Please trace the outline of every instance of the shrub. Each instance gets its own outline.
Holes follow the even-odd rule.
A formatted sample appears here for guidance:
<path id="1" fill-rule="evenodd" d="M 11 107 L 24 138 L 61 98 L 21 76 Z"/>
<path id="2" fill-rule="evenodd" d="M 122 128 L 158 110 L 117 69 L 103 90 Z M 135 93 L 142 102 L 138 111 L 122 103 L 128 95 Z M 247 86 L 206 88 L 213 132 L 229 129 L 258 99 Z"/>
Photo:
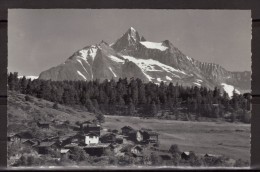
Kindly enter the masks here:
<path id="1" fill-rule="evenodd" d="M 194 152 L 190 152 L 190 153 L 189 157 L 190 156 L 189 160 L 188 160 L 190 165 L 193 166 L 201 166 L 203 164 L 201 160 L 200 158 L 199 160 L 199 156 L 198 158 Z"/>
<path id="2" fill-rule="evenodd" d="M 181 158 L 181 153 L 179 149 L 178 145 L 175 144 L 171 146 L 169 150 L 169 151 L 172 155 L 173 163 L 174 165 L 178 165 Z"/>
<path id="3" fill-rule="evenodd" d="M 77 162 L 82 161 L 84 161 L 88 156 L 84 150 L 79 148 L 75 147 L 72 152 L 70 158 L 71 156 L 71 159 Z"/>
<path id="4" fill-rule="evenodd" d="M 55 109 L 59 109 L 58 103 L 56 101 L 53 105 L 54 110 Z"/>
<path id="5" fill-rule="evenodd" d="M 96 115 L 97 120 L 101 123 L 104 123 L 105 122 L 105 118 L 103 114 L 100 113 Z"/>
<path id="6" fill-rule="evenodd" d="M 25 97 L 25 101 L 32 101 L 31 97 L 27 95 Z"/>
<path id="7" fill-rule="evenodd" d="M 150 157 L 152 165 L 161 165 L 162 162 L 162 158 L 158 155 L 154 153 L 153 154 L 152 152 Z"/>
<path id="8" fill-rule="evenodd" d="M 170 153 L 173 154 L 180 154 L 181 153 L 179 149 L 178 145 L 174 144 L 173 146 L 172 144 L 169 150 Z"/>
<path id="9" fill-rule="evenodd" d="M 249 162 L 248 161 L 244 161 L 240 159 L 236 160 L 236 161 L 234 165 L 234 167 L 248 167 L 249 166 Z"/>

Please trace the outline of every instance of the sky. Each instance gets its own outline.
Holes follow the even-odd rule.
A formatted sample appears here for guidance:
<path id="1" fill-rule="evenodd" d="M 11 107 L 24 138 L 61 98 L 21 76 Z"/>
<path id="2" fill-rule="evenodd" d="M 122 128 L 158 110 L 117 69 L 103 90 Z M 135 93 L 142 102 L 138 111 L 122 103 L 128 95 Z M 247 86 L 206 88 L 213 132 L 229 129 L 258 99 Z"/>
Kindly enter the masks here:
<path id="1" fill-rule="evenodd" d="M 229 71 L 251 71 L 251 14 L 250 10 L 163 10 L 141 9 L 8 9 L 8 72 L 18 72 L 19 75 L 30 75 L 37 76 L 43 71 L 62 63 L 76 51 L 86 46 L 99 43 L 103 40 L 109 43 L 113 43 L 119 38 L 131 27 L 135 28 L 139 34 L 145 37 L 147 41 L 160 42 L 164 40 L 169 40 L 180 50 L 186 55 L 200 61 L 219 64 Z"/>

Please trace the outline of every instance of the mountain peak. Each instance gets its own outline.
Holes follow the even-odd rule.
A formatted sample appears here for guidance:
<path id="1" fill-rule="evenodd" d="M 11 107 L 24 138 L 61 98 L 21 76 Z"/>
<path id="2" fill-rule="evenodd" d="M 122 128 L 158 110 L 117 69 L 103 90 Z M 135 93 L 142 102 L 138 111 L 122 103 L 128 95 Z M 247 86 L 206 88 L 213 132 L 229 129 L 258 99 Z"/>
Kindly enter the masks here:
<path id="1" fill-rule="evenodd" d="M 145 40 L 145 38 L 139 35 L 139 33 L 132 27 L 130 27 L 123 35 L 123 36 L 118 39 L 113 45 L 112 43 L 112 49 L 113 47 L 116 51 L 120 51 L 128 47 L 132 47 L 137 45 L 136 44 L 142 40 Z"/>

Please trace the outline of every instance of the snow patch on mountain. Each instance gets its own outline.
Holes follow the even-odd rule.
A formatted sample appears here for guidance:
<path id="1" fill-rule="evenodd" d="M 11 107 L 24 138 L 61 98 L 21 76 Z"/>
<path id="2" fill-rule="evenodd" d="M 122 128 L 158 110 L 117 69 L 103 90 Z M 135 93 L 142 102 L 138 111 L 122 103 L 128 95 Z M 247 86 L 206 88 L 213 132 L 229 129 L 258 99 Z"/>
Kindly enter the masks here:
<path id="1" fill-rule="evenodd" d="M 201 86 L 201 84 L 194 82 L 192 83 L 196 85 L 198 86 Z"/>
<path id="2" fill-rule="evenodd" d="M 158 71 L 158 69 L 155 69 L 155 67 L 160 68 L 165 71 L 170 73 L 175 72 L 183 74 L 187 75 L 186 74 L 186 73 L 182 71 L 176 69 L 172 67 L 159 62 L 160 61 L 158 61 L 151 59 L 138 59 L 134 57 L 130 56 L 123 55 L 122 57 L 125 59 L 129 59 L 128 60 L 133 62 L 139 66 L 144 72 L 144 73 L 148 71 Z M 178 75 L 172 74 L 175 75 L 176 77 L 180 77 Z"/>
<path id="3" fill-rule="evenodd" d="M 196 81 L 200 83 L 203 82 L 201 79 L 196 79 Z"/>
<path id="4" fill-rule="evenodd" d="M 81 65 L 84 70 L 84 72 L 85 70 L 87 74 L 88 72 L 84 66 L 83 65 L 81 61 L 82 60 L 77 59 L 77 60 Z M 87 62 L 87 61 L 86 60 L 86 62 Z"/>
<path id="5" fill-rule="evenodd" d="M 157 78 L 157 81 L 160 82 L 163 80 L 161 78 Z"/>
<path id="6" fill-rule="evenodd" d="M 118 57 L 111 55 L 107 56 L 113 61 L 117 62 L 118 63 L 124 63 L 124 60 L 118 58 Z"/>
<path id="7" fill-rule="evenodd" d="M 147 41 L 142 41 L 144 42 L 139 42 L 147 48 L 152 49 L 157 49 L 161 51 L 164 51 L 169 48 L 164 46 L 163 47 L 162 43 L 151 42 Z"/>
<path id="8" fill-rule="evenodd" d="M 190 57 L 186 56 L 186 57 L 189 61 L 193 61 L 192 60 Z"/>
<path id="9" fill-rule="evenodd" d="M 93 61 L 96 55 L 97 51 L 98 48 L 96 46 L 92 45 L 90 48 L 84 49 L 80 51 L 79 52 L 85 61 L 86 59 L 87 61 L 88 54 L 92 59 Z"/>
<path id="10" fill-rule="evenodd" d="M 77 71 L 78 74 L 86 80 L 87 80 L 85 76 L 79 71 Z"/>
<path id="11" fill-rule="evenodd" d="M 168 76 L 166 76 L 166 79 L 172 81 L 172 79 Z"/>
<path id="12" fill-rule="evenodd" d="M 229 96 L 230 97 L 234 96 L 233 95 L 234 86 L 226 84 L 227 83 L 221 83 L 222 86 L 225 91 L 225 93 L 226 91 Z M 240 93 L 236 88 L 235 91 L 237 94 L 241 94 Z"/>
<path id="13" fill-rule="evenodd" d="M 110 66 L 109 68 L 110 70 L 114 76 L 114 77 L 118 77 L 117 76 L 114 72 Z"/>

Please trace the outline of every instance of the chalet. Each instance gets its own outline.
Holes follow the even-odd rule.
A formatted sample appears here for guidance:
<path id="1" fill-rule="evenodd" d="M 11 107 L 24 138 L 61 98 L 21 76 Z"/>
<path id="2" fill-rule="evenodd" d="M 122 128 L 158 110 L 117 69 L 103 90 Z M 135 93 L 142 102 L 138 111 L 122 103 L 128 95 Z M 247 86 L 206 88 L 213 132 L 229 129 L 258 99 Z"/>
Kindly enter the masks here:
<path id="1" fill-rule="evenodd" d="M 116 143 L 119 144 L 123 144 L 124 141 L 123 138 L 116 138 Z"/>
<path id="2" fill-rule="evenodd" d="M 60 153 L 60 147 L 58 143 L 56 142 L 41 142 L 37 147 L 39 155 L 40 154 L 48 154 L 52 151 L 59 151 Z"/>
<path id="3" fill-rule="evenodd" d="M 99 142 L 99 135 L 95 133 L 89 133 L 85 135 L 85 144 L 89 145 L 92 144 L 98 144 Z"/>
<path id="4" fill-rule="evenodd" d="M 87 153 L 91 156 L 99 156 L 103 155 L 106 150 L 110 149 L 110 144 L 107 144 L 101 143 L 99 144 L 90 144 L 86 146 L 83 148 L 86 152 Z"/>
<path id="5" fill-rule="evenodd" d="M 76 147 L 78 147 L 80 146 L 76 143 L 71 143 L 66 145 L 65 144 L 64 149 L 68 149 L 72 150 Z"/>
<path id="6" fill-rule="evenodd" d="M 71 143 L 72 139 L 72 137 L 76 134 L 70 135 L 72 134 L 68 135 L 60 136 L 59 141 L 62 147 Z"/>
<path id="7" fill-rule="evenodd" d="M 106 134 L 101 136 L 100 139 L 101 143 L 115 143 L 116 141 L 116 134 L 112 133 L 108 133 Z"/>
<path id="8" fill-rule="evenodd" d="M 101 126 L 97 124 L 94 124 L 89 122 L 85 123 L 87 122 L 84 123 L 80 125 L 80 130 L 87 134 L 88 133 L 94 133 L 98 135 L 99 137 L 100 135 Z"/>
<path id="9" fill-rule="evenodd" d="M 213 157 L 217 158 L 221 156 L 222 155 L 211 154 L 207 154 L 207 153 L 203 156 L 206 157 Z"/>
<path id="10" fill-rule="evenodd" d="M 44 129 L 49 129 L 50 125 L 49 123 L 45 122 L 39 122 L 38 120 L 37 125 L 38 127 Z"/>
<path id="11" fill-rule="evenodd" d="M 84 143 L 85 138 L 83 134 L 84 133 L 79 133 L 81 132 L 78 133 L 74 135 L 70 138 L 71 143 L 75 143 L 79 144 L 79 145 Z"/>
<path id="12" fill-rule="evenodd" d="M 143 131 L 143 136 L 144 140 L 149 142 L 150 143 L 158 143 L 158 138 L 159 134 L 157 132 L 151 131 Z"/>
<path id="13" fill-rule="evenodd" d="M 55 141 L 59 141 L 59 138 L 61 137 L 57 136 L 53 136 L 46 138 L 41 141 L 48 142 Z"/>
<path id="14" fill-rule="evenodd" d="M 129 133 L 130 132 L 135 130 L 131 127 L 129 126 L 125 126 L 121 128 L 122 132 L 122 134 L 127 136 Z"/>
<path id="15" fill-rule="evenodd" d="M 125 145 L 120 149 L 120 152 L 125 153 L 131 153 L 131 151 L 133 147 L 133 145 L 129 144 Z"/>
<path id="16" fill-rule="evenodd" d="M 182 152 L 181 157 L 182 159 L 186 160 L 190 159 L 190 152 Z"/>
<path id="17" fill-rule="evenodd" d="M 69 158 L 69 156 L 72 151 L 69 149 L 62 149 L 60 150 L 61 158 L 65 158 L 65 159 Z"/>
<path id="18" fill-rule="evenodd" d="M 7 136 L 7 141 L 9 142 L 18 143 L 22 141 L 22 138 L 20 134 L 16 134 L 12 133 Z"/>
<path id="19" fill-rule="evenodd" d="M 113 132 L 112 133 L 118 134 L 119 132 L 119 131 L 115 129 L 111 131 Z"/>
<path id="20" fill-rule="evenodd" d="M 22 143 L 23 145 L 31 147 L 32 146 L 37 144 L 38 143 L 31 140 L 28 139 L 28 140 L 23 141 Z"/>
<path id="21" fill-rule="evenodd" d="M 128 133 L 129 137 L 129 139 L 135 142 L 140 143 L 158 143 L 158 136 L 159 134 L 153 131 L 145 129 L 141 129 L 143 130 L 133 131 L 131 131 Z"/>

